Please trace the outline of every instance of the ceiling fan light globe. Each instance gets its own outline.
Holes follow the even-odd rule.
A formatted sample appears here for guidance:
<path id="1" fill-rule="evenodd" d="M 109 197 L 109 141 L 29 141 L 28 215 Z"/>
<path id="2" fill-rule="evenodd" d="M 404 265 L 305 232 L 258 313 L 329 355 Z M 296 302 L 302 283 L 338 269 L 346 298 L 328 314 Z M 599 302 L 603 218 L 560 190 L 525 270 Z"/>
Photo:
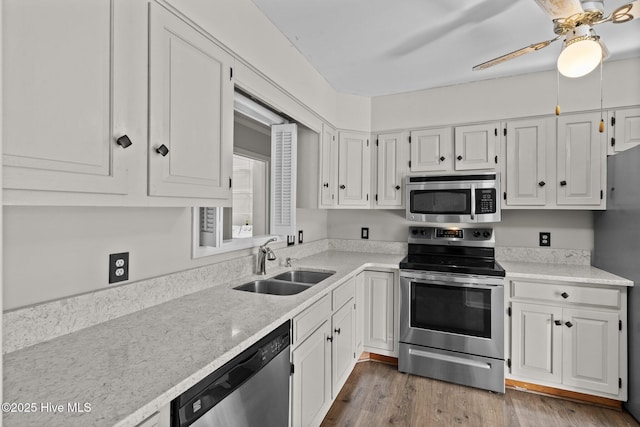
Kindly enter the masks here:
<path id="1" fill-rule="evenodd" d="M 557 66 L 560 73 L 565 76 L 571 78 L 575 78 L 585 76 L 595 69 L 600 63 L 603 57 L 603 52 L 601 44 L 594 38 L 589 38 L 580 40 L 565 47 L 560 54 L 557 61 Z"/>

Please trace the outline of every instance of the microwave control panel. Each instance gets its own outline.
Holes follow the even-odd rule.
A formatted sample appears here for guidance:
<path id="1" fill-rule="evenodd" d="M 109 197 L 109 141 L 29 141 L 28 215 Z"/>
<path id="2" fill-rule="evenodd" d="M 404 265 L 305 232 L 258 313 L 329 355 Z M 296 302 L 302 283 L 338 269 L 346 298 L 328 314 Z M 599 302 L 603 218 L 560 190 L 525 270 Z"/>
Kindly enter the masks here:
<path id="1" fill-rule="evenodd" d="M 476 214 L 496 213 L 496 206 L 497 202 L 496 195 L 496 188 L 488 188 L 486 189 L 476 189 L 475 192 L 476 204 L 475 208 Z"/>

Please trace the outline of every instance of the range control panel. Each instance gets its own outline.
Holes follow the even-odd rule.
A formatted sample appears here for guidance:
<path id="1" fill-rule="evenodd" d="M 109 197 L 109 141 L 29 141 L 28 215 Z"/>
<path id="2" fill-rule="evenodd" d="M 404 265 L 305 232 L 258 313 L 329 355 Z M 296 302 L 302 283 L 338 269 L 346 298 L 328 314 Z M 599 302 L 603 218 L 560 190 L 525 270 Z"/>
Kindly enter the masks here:
<path id="1" fill-rule="evenodd" d="M 409 227 L 409 236 L 408 243 L 415 244 L 447 245 L 459 243 L 465 245 L 474 246 L 474 243 L 479 246 L 486 246 L 495 243 L 493 228 L 487 228 L 436 227 Z"/>

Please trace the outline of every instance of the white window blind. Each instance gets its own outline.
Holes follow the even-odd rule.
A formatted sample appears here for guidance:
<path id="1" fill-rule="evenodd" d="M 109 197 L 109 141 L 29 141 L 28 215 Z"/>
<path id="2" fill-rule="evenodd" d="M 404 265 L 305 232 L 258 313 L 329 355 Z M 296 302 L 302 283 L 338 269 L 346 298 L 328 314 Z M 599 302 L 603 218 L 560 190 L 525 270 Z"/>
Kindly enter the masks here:
<path id="1" fill-rule="evenodd" d="M 296 227 L 296 184 L 297 172 L 296 168 L 297 152 L 297 128 L 296 124 L 271 125 L 271 226 L 270 233 L 277 235 L 294 235 Z"/>
<path id="2" fill-rule="evenodd" d="M 199 241 L 201 246 L 219 247 L 221 242 L 222 231 L 220 217 L 221 209 L 213 207 L 201 207 L 199 214 Z"/>

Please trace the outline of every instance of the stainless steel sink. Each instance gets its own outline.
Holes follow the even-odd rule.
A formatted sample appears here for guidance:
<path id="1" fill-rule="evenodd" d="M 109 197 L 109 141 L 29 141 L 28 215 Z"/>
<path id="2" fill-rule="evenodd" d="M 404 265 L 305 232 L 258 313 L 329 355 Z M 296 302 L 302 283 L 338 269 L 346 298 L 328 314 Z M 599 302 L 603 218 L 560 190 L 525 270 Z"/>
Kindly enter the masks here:
<path id="1" fill-rule="evenodd" d="M 252 281 L 233 288 L 233 289 L 257 293 L 277 295 L 294 295 L 299 293 L 335 274 L 335 272 L 324 272 L 301 270 L 292 270 L 278 275 L 272 278 Z"/>
<path id="2" fill-rule="evenodd" d="M 309 288 L 311 285 L 287 281 L 267 279 L 268 280 L 258 280 L 246 283 L 233 288 L 235 289 L 250 292 L 277 295 L 292 295 L 297 294 Z"/>
<path id="3" fill-rule="evenodd" d="M 315 271 L 297 270 L 293 270 L 277 275 L 273 279 L 286 281 L 291 282 L 303 283 L 308 284 L 316 284 L 335 274 L 334 272 L 321 272 Z"/>

